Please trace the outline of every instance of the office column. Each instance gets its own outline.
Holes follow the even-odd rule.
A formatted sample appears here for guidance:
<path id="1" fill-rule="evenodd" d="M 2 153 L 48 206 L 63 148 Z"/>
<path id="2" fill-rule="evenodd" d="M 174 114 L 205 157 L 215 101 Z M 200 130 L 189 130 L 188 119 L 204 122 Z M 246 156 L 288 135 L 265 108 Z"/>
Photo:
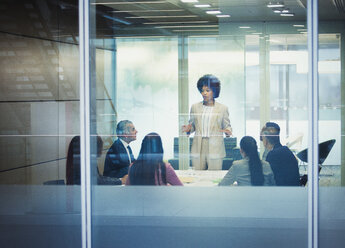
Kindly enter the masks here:
<path id="1" fill-rule="evenodd" d="M 260 88 L 260 129 L 268 121 L 270 120 L 270 76 L 269 45 L 269 41 L 266 30 L 267 28 L 267 24 L 263 24 L 263 28 L 262 35 L 260 38 L 259 47 L 259 62 Z M 264 149 L 262 142 L 260 144 L 260 153 L 262 156 Z"/>
<path id="2" fill-rule="evenodd" d="M 345 48 L 345 32 L 342 32 L 341 35 L 340 53 L 341 67 L 341 186 L 345 186 L 345 107 L 342 106 L 345 106 L 345 52 L 344 54 Z"/>
<path id="3" fill-rule="evenodd" d="M 179 165 L 179 169 L 185 170 L 189 168 L 190 158 L 189 143 L 189 139 L 186 133 L 182 133 L 182 128 L 181 130 L 182 125 L 187 124 L 189 119 L 189 107 L 188 72 L 188 38 L 185 36 L 180 36 L 178 39 L 178 100 L 179 122 Z"/>

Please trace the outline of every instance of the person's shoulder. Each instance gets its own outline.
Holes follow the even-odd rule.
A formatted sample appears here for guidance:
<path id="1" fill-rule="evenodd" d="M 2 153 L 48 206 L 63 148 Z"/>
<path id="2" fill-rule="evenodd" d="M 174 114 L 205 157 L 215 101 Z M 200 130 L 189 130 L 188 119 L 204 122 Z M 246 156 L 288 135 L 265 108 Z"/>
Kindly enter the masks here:
<path id="1" fill-rule="evenodd" d="M 168 168 L 173 168 L 171 164 L 168 162 L 164 162 L 165 167 Z"/>
<path id="2" fill-rule="evenodd" d="M 125 147 L 124 146 L 120 140 L 119 138 L 117 139 L 116 139 L 110 147 L 108 151 L 109 152 L 114 153 L 118 152 L 121 147 Z"/>
<path id="3" fill-rule="evenodd" d="M 164 164 L 166 168 L 167 171 L 174 171 L 174 169 L 172 165 L 170 163 L 166 162 Z"/>
<path id="4" fill-rule="evenodd" d="M 114 142 L 112 146 L 112 147 L 116 148 L 120 146 L 124 146 L 123 145 L 120 139 L 118 137 Z"/>
<path id="5" fill-rule="evenodd" d="M 202 101 L 192 104 L 191 108 L 192 106 L 192 108 L 199 107 L 203 105 L 203 102 Z"/>
<path id="6" fill-rule="evenodd" d="M 263 170 L 266 171 L 271 171 L 271 167 L 269 163 L 267 161 L 261 160 Z"/>
<path id="7" fill-rule="evenodd" d="M 240 166 L 244 164 L 247 164 L 249 162 L 245 159 L 240 159 L 242 160 L 235 160 L 232 165 L 232 166 L 236 167 Z"/>
<path id="8" fill-rule="evenodd" d="M 217 102 L 215 102 L 215 106 L 222 109 L 227 109 L 229 108 L 225 105 L 221 103 Z"/>
<path id="9" fill-rule="evenodd" d="M 276 149 L 274 149 L 278 151 L 276 152 L 287 154 L 293 154 L 289 147 L 285 146 L 281 146 Z"/>

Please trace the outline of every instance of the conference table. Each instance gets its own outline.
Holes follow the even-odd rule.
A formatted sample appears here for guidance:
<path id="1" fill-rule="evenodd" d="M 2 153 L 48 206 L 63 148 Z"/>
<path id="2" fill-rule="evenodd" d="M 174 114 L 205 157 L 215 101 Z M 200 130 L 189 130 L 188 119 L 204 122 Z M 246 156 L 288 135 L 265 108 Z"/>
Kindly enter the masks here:
<path id="1" fill-rule="evenodd" d="M 219 181 L 220 182 L 227 172 L 227 170 L 210 171 L 206 170 L 197 170 L 191 169 L 187 170 L 174 170 L 181 181 L 185 186 L 218 186 Z"/>

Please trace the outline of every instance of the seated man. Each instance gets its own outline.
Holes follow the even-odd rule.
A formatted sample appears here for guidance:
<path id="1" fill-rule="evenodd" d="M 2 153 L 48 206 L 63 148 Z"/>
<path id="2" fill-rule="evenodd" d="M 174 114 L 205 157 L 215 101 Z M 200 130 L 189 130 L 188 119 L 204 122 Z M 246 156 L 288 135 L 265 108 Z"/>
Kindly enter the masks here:
<path id="1" fill-rule="evenodd" d="M 271 122 L 267 122 L 263 127 L 260 133 L 260 141 L 263 141 L 263 133 L 266 129 L 267 128 L 272 128 L 273 131 L 273 128 L 275 132 L 279 137 L 280 133 L 280 129 L 279 125 L 275 124 L 277 123 Z M 269 151 L 265 146 L 265 148 L 264 152 L 262 156 L 262 160 L 266 161 L 266 159 L 267 155 Z"/>
<path id="2" fill-rule="evenodd" d="M 282 146 L 280 142 L 279 133 L 280 129 L 278 124 L 271 122 L 267 122 L 265 126 L 262 131 L 262 140 L 264 145 L 268 152 L 267 154 L 266 161 L 269 162 L 273 172 L 275 180 L 277 186 L 300 186 L 299 177 L 300 179 L 298 164 L 297 160 L 294 155 L 291 151 L 287 146 Z"/>
<path id="3" fill-rule="evenodd" d="M 117 126 L 116 131 L 118 138 L 112 145 L 108 151 L 106 155 L 103 175 L 111 177 L 121 178 L 128 174 L 128 169 L 130 164 L 134 161 L 134 157 L 130 148 L 129 143 L 136 140 L 137 131 L 134 126 L 132 122 L 127 120 L 124 120 L 119 122 Z"/>

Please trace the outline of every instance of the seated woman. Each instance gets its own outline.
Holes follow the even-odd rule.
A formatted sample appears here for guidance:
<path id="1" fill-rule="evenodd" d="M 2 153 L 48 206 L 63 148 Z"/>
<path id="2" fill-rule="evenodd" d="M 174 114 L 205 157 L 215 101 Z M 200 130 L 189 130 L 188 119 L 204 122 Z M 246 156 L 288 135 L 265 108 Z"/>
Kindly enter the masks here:
<path id="1" fill-rule="evenodd" d="M 72 139 L 69 145 L 66 163 L 66 185 L 80 185 L 81 183 L 80 152 L 80 136 L 76 136 L 72 138 Z M 94 170 L 91 171 L 92 175 L 97 174 L 97 185 L 121 185 L 121 180 L 117 178 L 106 177 L 99 174 L 98 168 L 96 165 L 96 171 Z M 97 153 L 96 155 L 98 159 L 102 154 L 103 146 L 103 142 L 100 136 L 97 136 Z"/>
<path id="2" fill-rule="evenodd" d="M 126 185 L 183 185 L 177 176 L 174 170 L 170 164 L 163 162 L 163 149 L 161 137 L 156 133 L 150 133 L 145 136 L 142 142 L 141 149 L 137 160 L 130 166 L 126 183 Z"/>
<path id="3" fill-rule="evenodd" d="M 269 163 L 265 161 L 261 161 L 259 157 L 257 144 L 254 138 L 250 136 L 246 136 L 241 139 L 240 144 L 240 151 L 243 158 L 242 160 L 235 161 L 225 176 L 219 184 L 219 186 L 227 186 L 231 185 L 236 181 L 239 186 L 250 186 L 275 185 L 274 176 Z"/>

